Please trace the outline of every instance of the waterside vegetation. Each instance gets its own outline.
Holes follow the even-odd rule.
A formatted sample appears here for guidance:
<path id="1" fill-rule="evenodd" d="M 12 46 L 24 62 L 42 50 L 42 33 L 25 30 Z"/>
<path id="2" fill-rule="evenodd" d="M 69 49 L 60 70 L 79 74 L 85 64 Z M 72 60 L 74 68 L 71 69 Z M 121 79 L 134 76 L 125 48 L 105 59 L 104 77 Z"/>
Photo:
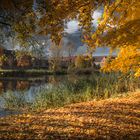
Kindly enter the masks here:
<path id="1" fill-rule="evenodd" d="M 112 99 L 107 99 L 99 101 L 93 101 L 74 104 L 57 109 L 50 109 L 42 111 L 37 112 L 33 114 L 27 113 L 26 114 L 10 116 L 5 118 L 0 118 L 0 139 L 41 139 L 39 140 L 46 139 L 54 140 L 57 139 L 61 140 L 68 139 L 72 140 L 83 139 L 108 139 L 137 140 L 139 137 L 140 123 L 139 116 L 140 96 L 140 92 L 138 91 L 134 93 L 130 93 L 126 96 Z"/>
<path id="2" fill-rule="evenodd" d="M 67 105 L 72 103 L 83 102 L 87 101 L 98 100 L 112 97 L 117 96 L 124 93 L 125 92 L 134 91 L 140 87 L 138 78 L 131 77 L 127 77 L 118 73 L 118 74 L 114 73 L 108 74 L 100 74 L 102 73 L 98 74 L 81 76 L 72 75 L 66 76 L 66 78 L 59 76 L 56 78 L 52 76 L 49 80 L 47 85 L 45 85 L 37 92 L 39 93 L 33 93 L 34 96 L 32 101 L 27 100 L 22 92 L 18 94 L 15 94 L 9 91 L 2 96 L 5 100 L 5 107 L 11 109 L 19 109 L 36 110 L 41 110 L 51 108 L 55 108 Z"/>

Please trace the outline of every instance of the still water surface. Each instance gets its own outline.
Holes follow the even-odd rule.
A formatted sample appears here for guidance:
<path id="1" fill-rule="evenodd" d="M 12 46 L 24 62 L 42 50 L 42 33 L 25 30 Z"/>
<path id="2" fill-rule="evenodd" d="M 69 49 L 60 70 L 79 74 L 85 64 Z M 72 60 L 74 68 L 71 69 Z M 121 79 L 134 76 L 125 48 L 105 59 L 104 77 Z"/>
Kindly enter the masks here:
<path id="1" fill-rule="evenodd" d="M 17 109 L 21 106 L 25 106 L 25 104 L 31 104 L 35 103 L 37 98 L 40 94 L 41 93 L 45 92 L 45 94 L 50 94 L 54 92 L 57 92 L 61 94 L 61 90 L 63 94 L 64 89 L 68 91 L 72 94 L 73 93 L 78 92 L 83 89 L 85 85 L 83 82 L 84 81 L 88 83 L 87 80 L 91 81 L 89 80 L 91 76 L 87 75 L 83 76 L 65 75 L 66 76 L 53 76 L 33 77 L 26 77 L 22 78 L 18 77 L 12 78 L 8 78 L 0 79 L 0 116 L 12 114 L 16 114 L 18 112 L 14 112 L 10 110 L 16 107 Z M 55 100 L 51 101 L 54 102 L 54 101 Z M 78 81 L 78 85 L 77 83 Z"/>
<path id="2" fill-rule="evenodd" d="M 131 85 L 138 85 L 139 82 L 126 79 L 122 79 L 118 80 L 119 75 L 115 74 L 96 74 L 96 73 L 92 75 L 69 75 L 53 76 L 31 77 L 22 77 L 4 78 L 0 78 L 0 117 L 5 116 L 11 114 L 17 114 L 27 110 L 48 109 L 46 108 L 58 107 L 73 103 L 87 101 L 95 99 L 108 98 L 113 95 L 114 96 L 119 93 L 121 92 L 125 92 L 131 90 L 128 88 L 133 86 Z"/>

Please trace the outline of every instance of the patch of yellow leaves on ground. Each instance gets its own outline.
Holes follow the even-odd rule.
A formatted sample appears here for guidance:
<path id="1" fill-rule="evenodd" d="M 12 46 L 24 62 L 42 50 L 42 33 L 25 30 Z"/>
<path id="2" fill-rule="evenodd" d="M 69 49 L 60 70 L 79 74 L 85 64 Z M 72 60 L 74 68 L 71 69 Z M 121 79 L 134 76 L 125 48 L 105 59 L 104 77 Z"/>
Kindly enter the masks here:
<path id="1" fill-rule="evenodd" d="M 67 139 L 98 139 L 139 139 L 140 133 L 140 92 L 138 92 L 129 94 L 128 96 L 111 99 L 108 99 L 100 101 L 95 101 L 79 103 L 67 106 L 57 109 L 50 109 L 40 112 L 33 114 L 28 114 L 16 115 L 3 118 L 0 118 L 0 139 L 52 139 L 56 140 Z"/>

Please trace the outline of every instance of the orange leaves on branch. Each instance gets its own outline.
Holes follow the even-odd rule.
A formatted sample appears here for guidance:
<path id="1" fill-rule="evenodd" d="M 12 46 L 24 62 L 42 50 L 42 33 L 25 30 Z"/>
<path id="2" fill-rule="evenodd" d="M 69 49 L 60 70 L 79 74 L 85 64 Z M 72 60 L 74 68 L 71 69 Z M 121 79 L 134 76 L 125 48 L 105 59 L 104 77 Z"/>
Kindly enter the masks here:
<path id="1" fill-rule="evenodd" d="M 110 62 L 106 61 L 104 66 L 102 68 L 103 71 L 120 71 L 124 73 L 126 73 L 130 71 L 134 72 L 137 77 L 140 75 L 139 71 L 140 72 L 139 68 L 140 70 L 140 53 L 139 49 L 136 48 L 138 47 L 132 46 L 125 46 L 122 48 L 121 49 L 116 59 L 115 59 L 111 61 Z"/>
<path id="2" fill-rule="evenodd" d="M 22 0 L 25 2 L 16 3 L 19 9 L 25 10 L 25 13 L 16 18 L 14 27 L 17 37 L 21 43 L 25 43 L 34 35 L 39 34 L 46 35 L 50 35 L 53 42 L 58 45 L 61 40 L 63 36 L 64 31 L 64 27 L 69 20 L 77 18 L 82 29 L 84 37 L 83 41 L 87 44 L 92 51 L 98 46 L 109 46 L 112 48 L 120 48 L 120 52 L 118 57 L 112 61 L 110 67 L 105 67 L 108 69 L 125 72 L 132 70 L 138 75 L 139 60 L 140 38 L 140 0 L 103 0 L 105 1 L 99 0 L 60 0 L 62 1 L 56 0 L 46 0 L 40 4 L 45 6 L 40 7 L 39 16 L 32 10 L 31 6 L 34 2 L 30 0 Z M 93 35 L 93 27 L 92 23 L 93 19 L 92 16 L 95 10 L 102 6 L 104 10 L 103 15 L 100 20 L 97 29 Z M 2 0 L 3 4 L 6 1 Z M 27 11 L 26 7 L 29 7 Z M 20 21 L 16 19 L 20 19 L 21 23 Z"/>

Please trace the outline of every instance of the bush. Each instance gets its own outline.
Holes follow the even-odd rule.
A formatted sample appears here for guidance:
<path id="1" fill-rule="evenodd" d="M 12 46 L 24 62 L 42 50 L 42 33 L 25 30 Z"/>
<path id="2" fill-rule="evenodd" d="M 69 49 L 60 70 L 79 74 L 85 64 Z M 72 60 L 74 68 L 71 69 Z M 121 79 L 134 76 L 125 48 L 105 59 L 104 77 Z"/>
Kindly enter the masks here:
<path id="1" fill-rule="evenodd" d="M 86 62 L 84 56 L 80 55 L 76 57 L 75 62 L 75 67 L 78 68 L 85 68 L 86 66 Z"/>

